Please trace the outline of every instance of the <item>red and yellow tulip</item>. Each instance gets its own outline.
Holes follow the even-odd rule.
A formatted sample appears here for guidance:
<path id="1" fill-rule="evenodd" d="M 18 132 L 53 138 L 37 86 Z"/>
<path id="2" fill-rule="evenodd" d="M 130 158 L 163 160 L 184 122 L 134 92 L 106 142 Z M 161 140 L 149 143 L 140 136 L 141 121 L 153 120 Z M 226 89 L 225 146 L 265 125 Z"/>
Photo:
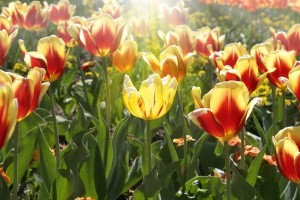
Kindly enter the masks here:
<path id="1" fill-rule="evenodd" d="M 108 55 L 118 49 L 121 42 L 125 39 L 124 29 L 125 25 L 124 21 L 120 18 L 114 20 L 111 15 L 105 14 L 101 14 L 93 20 L 86 26 L 76 24 L 69 26 L 68 31 L 71 37 L 74 38 L 76 42 L 88 51 L 95 56 L 99 57 L 103 57 Z"/>
<path id="2" fill-rule="evenodd" d="M 244 83 L 248 89 L 249 93 L 251 93 L 259 87 L 263 82 L 268 73 L 268 72 L 263 73 L 265 74 L 259 75 L 258 72 L 258 67 L 255 58 L 249 55 L 244 55 L 239 58 L 236 63 L 233 69 L 229 66 L 225 66 L 225 69 L 219 71 L 219 77 L 221 81 L 226 81 L 233 80 L 240 81 L 244 82 Z"/>
<path id="3" fill-rule="evenodd" d="M 224 51 L 216 52 L 212 53 L 209 58 L 210 58 L 215 67 L 219 69 L 220 70 L 224 69 L 226 65 L 233 67 L 238 59 L 240 57 L 246 54 L 247 53 L 246 46 L 247 45 L 243 45 L 240 43 L 233 43 L 229 44 L 224 47 Z"/>
<path id="4" fill-rule="evenodd" d="M 133 34 L 137 37 L 141 37 L 140 38 L 148 36 L 150 32 L 150 25 L 149 18 L 147 16 L 143 16 L 138 18 L 136 17 L 132 17 L 129 23 Z"/>
<path id="5" fill-rule="evenodd" d="M 0 30 L 6 30 L 9 35 L 16 31 L 17 27 L 15 24 L 14 26 L 10 17 L 7 17 L 0 15 Z"/>
<path id="6" fill-rule="evenodd" d="M 49 10 L 49 16 L 51 21 L 56 25 L 57 25 L 61 22 L 65 22 L 66 21 L 72 16 L 74 12 L 76 7 L 75 5 L 71 5 L 69 1 L 67 0 L 61 0 L 56 4 L 58 5 L 52 4 L 50 5 Z"/>
<path id="7" fill-rule="evenodd" d="M 279 80 L 279 81 L 283 82 L 282 81 L 286 84 L 288 88 L 295 96 L 298 100 L 299 102 L 300 100 L 300 69 L 300 65 L 297 66 L 292 68 L 288 75 L 288 79 L 284 77 L 280 77 Z"/>
<path id="8" fill-rule="evenodd" d="M 209 57 L 211 53 L 215 52 L 220 51 L 224 44 L 225 36 L 226 35 L 220 35 L 221 29 L 220 27 L 217 27 L 211 30 L 209 27 L 203 27 L 196 32 L 195 45 L 195 49 L 198 53 L 200 55 L 207 58 Z"/>
<path id="9" fill-rule="evenodd" d="M 54 35 L 42 38 L 38 41 L 37 51 L 32 51 L 28 52 L 25 48 L 23 40 L 19 40 L 20 48 L 24 55 L 24 60 L 27 65 L 31 68 L 37 67 L 46 69 L 46 74 L 44 80 L 45 81 L 53 82 L 59 78 L 63 74 L 68 57 L 68 51 L 66 52 L 65 44 L 63 40 Z"/>
<path id="10" fill-rule="evenodd" d="M 227 82 L 223 82 L 216 84 L 214 88 L 212 89 L 201 99 L 200 88 L 193 87 L 192 91 L 192 95 L 194 100 L 196 109 L 188 114 L 189 118 L 199 127 L 211 135 L 215 137 L 221 141 L 227 141 L 236 136 L 240 132 L 244 125 L 246 120 L 250 114 L 254 105 L 259 99 L 253 99 L 249 104 L 249 93 L 247 88 L 243 82 L 237 81 L 229 81 Z"/>
<path id="11" fill-rule="evenodd" d="M 273 85 L 281 89 L 287 88 L 285 83 L 280 81 L 279 78 L 282 77 L 288 78 L 288 75 L 290 71 L 294 65 L 296 60 L 295 59 L 295 55 L 293 51 L 287 52 L 289 51 L 283 50 L 278 50 L 270 53 L 264 57 L 264 61 L 266 69 L 268 70 L 272 70 L 272 72 L 268 73 L 267 77 Z"/>
<path id="12" fill-rule="evenodd" d="M 300 126 L 296 126 L 298 127 L 287 127 L 279 131 L 272 139 L 273 139 L 273 143 L 275 147 L 276 152 L 277 164 L 280 171 L 282 175 L 291 181 L 295 183 L 300 183 L 300 133 Z"/>
<path id="13" fill-rule="evenodd" d="M 181 82 L 186 75 L 188 66 L 189 66 L 193 58 L 193 54 L 189 53 L 188 55 L 184 56 L 182 50 L 179 46 L 171 45 L 173 46 L 170 46 L 164 51 L 160 54 L 160 61 L 152 54 L 146 54 L 144 57 L 145 62 L 149 65 L 154 73 L 158 73 L 162 77 L 169 75 L 176 78 L 179 83 Z"/>
<path id="14" fill-rule="evenodd" d="M 13 31 L 10 35 L 7 31 L 8 30 L 2 29 L 4 30 L 0 30 L 0 66 L 2 66 L 5 62 L 9 51 L 12 44 L 13 40 L 16 36 L 18 31 L 17 29 Z"/>
<path id="15" fill-rule="evenodd" d="M 162 6 L 162 14 L 165 21 L 168 26 L 172 28 L 176 27 L 176 26 L 185 24 L 187 20 L 188 12 L 189 12 L 188 8 L 184 8 L 184 4 L 183 3 L 181 4 L 172 6 L 172 7 L 165 5 Z"/>
<path id="16" fill-rule="evenodd" d="M 131 71 L 135 65 L 135 64 L 137 60 L 140 56 L 140 52 L 139 54 L 137 44 L 135 41 L 131 40 L 125 40 L 116 51 L 110 55 L 110 59 L 112 63 L 116 68 L 118 70 L 121 72 L 127 73 Z"/>
<path id="17" fill-rule="evenodd" d="M 269 43 L 265 42 L 266 43 L 257 44 L 252 47 L 250 51 L 250 53 L 256 60 L 256 64 L 257 62 L 259 72 L 264 73 L 267 71 L 267 70 L 264 63 L 263 62 L 264 56 L 268 54 L 273 51 L 274 51 L 273 45 Z"/>
<path id="18" fill-rule="evenodd" d="M 17 101 L 14 97 L 13 91 L 11 86 L 8 82 L 4 84 L 0 84 L 0 102 L 1 100 L 0 109 L 0 149 L 2 148 L 11 136 L 14 130 L 17 120 L 18 109 L 18 105 Z"/>
<path id="19" fill-rule="evenodd" d="M 169 76 L 162 78 L 157 74 L 152 74 L 147 79 L 142 82 L 138 92 L 128 75 L 125 75 L 123 86 L 123 90 L 122 95 L 123 103 L 130 113 L 135 116 L 147 120 L 153 120 L 161 117 L 167 113 L 170 109 L 172 105 L 174 97 L 176 93 L 177 87 L 177 83 L 176 79 Z"/>

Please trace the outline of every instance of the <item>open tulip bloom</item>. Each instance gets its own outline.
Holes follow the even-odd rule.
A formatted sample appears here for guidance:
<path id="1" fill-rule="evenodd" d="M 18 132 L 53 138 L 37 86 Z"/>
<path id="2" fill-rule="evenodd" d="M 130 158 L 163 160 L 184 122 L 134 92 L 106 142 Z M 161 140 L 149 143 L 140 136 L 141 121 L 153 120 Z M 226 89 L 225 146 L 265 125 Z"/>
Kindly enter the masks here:
<path id="1" fill-rule="evenodd" d="M 275 147 L 277 160 L 277 164 L 280 170 L 280 171 L 283 175 L 284 176 L 291 181 L 299 184 L 300 182 L 300 150 L 299 152 L 300 146 L 300 126 L 296 127 L 287 127 L 279 131 L 272 139 L 273 139 L 273 143 Z"/>
<path id="2" fill-rule="evenodd" d="M 280 77 L 279 79 L 280 81 L 285 83 L 290 91 L 297 97 L 298 101 L 300 101 L 300 70 L 300 66 L 295 66 L 297 67 L 292 68 L 288 75 L 288 79 L 284 77 Z"/>
<path id="3" fill-rule="evenodd" d="M 200 88 L 193 87 L 192 92 L 193 97 L 197 109 L 189 113 L 188 115 L 192 122 L 205 131 L 211 135 L 215 137 L 221 141 L 227 141 L 235 136 L 240 132 L 244 125 L 246 120 L 249 116 L 254 106 L 258 102 L 257 98 L 253 99 L 249 104 L 249 93 L 247 88 L 243 82 L 237 81 L 229 81 L 216 84 L 214 88 L 210 90 L 207 94 L 203 96 L 202 101 L 200 95 Z"/>
<path id="4" fill-rule="evenodd" d="M 162 79 L 158 74 L 151 74 L 149 78 L 143 81 L 139 90 L 137 90 L 131 81 L 130 77 L 127 75 L 125 75 L 123 86 L 123 91 L 122 96 L 123 102 L 125 106 L 131 114 L 139 118 L 147 120 L 153 120 L 161 117 L 167 113 L 170 109 L 172 105 L 174 97 L 176 93 L 178 83 L 176 79 L 172 78 L 168 75 Z"/>

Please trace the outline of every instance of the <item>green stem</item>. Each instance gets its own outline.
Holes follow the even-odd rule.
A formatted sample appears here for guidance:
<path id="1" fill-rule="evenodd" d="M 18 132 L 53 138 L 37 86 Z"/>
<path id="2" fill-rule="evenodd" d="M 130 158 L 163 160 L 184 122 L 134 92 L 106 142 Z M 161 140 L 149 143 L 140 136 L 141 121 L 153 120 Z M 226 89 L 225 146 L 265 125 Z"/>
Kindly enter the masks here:
<path id="1" fill-rule="evenodd" d="M 277 117 L 277 107 L 276 103 L 277 105 L 276 100 L 276 87 L 272 85 L 272 103 L 273 119 L 273 132 L 275 135 L 276 131 Z"/>
<path id="2" fill-rule="evenodd" d="M 17 123 L 15 128 L 14 135 L 14 173 L 13 171 L 14 175 L 13 190 L 13 198 L 14 200 L 18 200 L 18 148 L 19 138 L 18 123 Z"/>
<path id="3" fill-rule="evenodd" d="M 187 150 L 186 131 L 185 121 L 184 114 L 183 99 L 183 95 L 182 82 L 179 86 L 179 90 L 178 97 L 180 109 L 180 120 L 182 123 L 182 131 L 184 143 L 183 147 L 184 153 L 184 158 L 183 175 L 184 181 L 186 181 L 187 163 Z"/>
<path id="4" fill-rule="evenodd" d="M 286 115 L 285 103 L 286 95 L 286 91 L 284 88 L 282 91 L 282 113 L 283 111 L 282 116 L 282 128 L 285 128 L 287 126 Z"/>
<path id="5" fill-rule="evenodd" d="M 151 131 L 150 122 L 148 119 L 146 122 L 146 139 L 147 145 L 146 143 L 147 147 L 147 171 L 146 173 L 147 175 L 151 172 L 152 168 L 152 163 L 151 159 L 152 160 L 151 156 L 152 152 L 151 146 L 152 136 Z"/>
<path id="6" fill-rule="evenodd" d="M 213 75 L 214 67 L 211 63 L 208 67 L 207 74 L 208 72 L 208 81 L 207 82 L 209 86 L 208 90 L 212 89 L 213 85 L 214 80 L 213 82 Z"/>
<path id="7" fill-rule="evenodd" d="M 112 113 L 111 104 L 111 97 L 110 86 L 110 82 L 109 75 L 105 58 L 103 60 L 103 66 L 105 73 L 104 71 L 104 75 L 106 90 L 106 123 L 107 129 L 106 127 L 105 144 L 104 161 L 105 165 L 107 165 L 108 155 L 108 146 L 110 134 L 111 118 L 111 111 Z"/>
<path id="8" fill-rule="evenodd" d="M 228 141 L 224 141 L 224 153 L 225 159 L 226 175 L 226 182 L 227 190 L 226 192 L 227 200 L 230 200 L 231 198 L 231 187 L 230 178 L 231 180 L 230 168 L 229 151 Z"/>
<path id="9" fill-rule="evenodd" d="M 243 128 L 241 132 L 241 163 L 240 165 L 241 169 L 244 169 L 245 165 L 245 153 L 244 155 L 245 149 L 245 136 L 244 138 L 245 134 L 245 129 Z"/>
<path id="10" fill-rule="evenodd" d="M 56 163 L 56 167 L 57 171 L 58 171 L 60 164 L 60 153 L 59 140 L 59 136 L 57 123 L 55 111 L 54 97 L 53 92 L 53 87 L 51 83 L 49 89 L 49 94 L 51 105 L 52 116 L 54 129 L 55 139 L 55 147 Z"/>

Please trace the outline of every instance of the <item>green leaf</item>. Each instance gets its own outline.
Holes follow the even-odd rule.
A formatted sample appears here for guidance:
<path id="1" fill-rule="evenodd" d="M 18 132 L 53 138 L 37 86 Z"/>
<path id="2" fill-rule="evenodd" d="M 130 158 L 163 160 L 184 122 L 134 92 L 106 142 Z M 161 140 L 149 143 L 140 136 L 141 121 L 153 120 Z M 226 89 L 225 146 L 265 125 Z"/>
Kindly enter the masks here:
<path id="1" fill-rule="evenodd" d="M 55 196 L 57 200 L 63 199 L 66 200 L 72 200 L 76 198 L 74 195 L 74 189 L 75 179 L 73 174 L 71 170 L 60 169 L 59 172 L 59 174 L 56 179 L 54 185 L 55 188 L 56 186 L 56 192 L 55 190 L 56 195 L 57 196 Z"/>
<path id="2" fill-rule="evenodd" d="M 223 150 L 224 148 L 222 144 L 218 139 L 217 141 L 217 145 L 214 152 L 216 156 L 219 156 L 223 154 Z"/>
<path id="3" fill-rule="evenodd" d="M 255 189 L 248 183 L 244 177 L 238 170 L 234 165 L 233 168 L 233 180 L 231 186 L 232 186 L 231 191 L 232 195 L 239 199 L 255 199 Z"/>
<path id="4" fill-rule="evenodd" d="M 257 179 L 260 168 L 263 158 L 264 155 L 266 150 L 266 146 L 264 146 L 264 147 L 261 151 L 256 157 L 251 164 L 248 170 L 247 178 L 246 179 L 249 184 L 250 184 L 253 188 L 255 184 Z"/>
<path id="5" fill-rule="evenodd" d="M 188 176 L 187 176 L 188 178 L 193 177 L 194 177 L 195 170 L 197 165 L 197 162 L 199 158 L 199 156 L 203 147 L 203 145 L 205 141 L 209 135 L 205 133 L 203 133 L 203 134 L 197 141 L 194 145 L 195 147 L 194 154 L 190 163 L 190 166 L 188 172 Z"/>
<path id="6" fill-rule="evenodd" d="M 41 175 L 42 178 L 45 183 L 45 184 L 48 194 L 50 194 L 51 189 L 54 182 L 56 178 L 56 163 L 55 159 L 50 150 L 50 148 L 44 136 L 44 134 L 40 128 L 40 132 L 38 135 L 38 140 L 40 155 L 40 166 L 39 168 Z"/>
<path id="7" fill-rule="evenodd" d="M 270 145 L 268 144 L 267 143 L 267 139 L 265 131 L 264 131 L 256 117 L 254 113 L 255 112 L 252 112 L 253 122 L 254 120 L 254 125 L 260 137 L 261 137 L 262 145 L 266 145 L 264 144 Z"/>
<path id="8" fill-rule="evenodd" d="M 0 195 L 1 199 L 8 199 L 6 200 L 10 199 L 10 191 L 7 184 L 1 174 L 0 176 Z"/>
<path id="9" fill-rule="evenodd" d="M 27 170 L 29 165 L 32 160 L 33 155 L 35 148 L 36 139 L 39 132 L 39 130 L 37 126 L 36 128 L 34 128 L 21 138 L 19 138 L 20 144 L 19 143 L 18 162 L 18 182 L 20 182 L 20 181 Z M 5 158 L 4 164 L 3 166 L 7 165 L 7 162 L 11 162 L 10 163 L 8 167 L 6 167 L 6 171 L 9 177 L 13 180 L 14 175 L 13 174 L 13 164 L 12 159 L 13 155 L 11 154 Z M 21 130 L 19 126 L 17 130 Z M 11 186 L 12 182 L 8 184 Z"/>
<path id="10" fill-rule="evenodd" d="M 141 169 L 142 159 L 141 157 L 137 157 L 133 162 L 129 172 L 128 178 L 125 183 L 123 187 L 122 193 L 126 192 L 127 191 L 139 182 L 142 178 L 142 174 Z"/>
<path id="11" fill-rule="evenodd" d="M 264 200 L 279 200 L 280 195 L 279 188 L 278 179 L 277 175 L 276 168 L 275 166 L 271 166 L 268 164 L 263 164 L 261 168 L 261 170 L 262 182 L 259 188 L 260 190 L 260 194 Z M 271 192 L 265 192 L 267 191 L 273 191 Z"/>

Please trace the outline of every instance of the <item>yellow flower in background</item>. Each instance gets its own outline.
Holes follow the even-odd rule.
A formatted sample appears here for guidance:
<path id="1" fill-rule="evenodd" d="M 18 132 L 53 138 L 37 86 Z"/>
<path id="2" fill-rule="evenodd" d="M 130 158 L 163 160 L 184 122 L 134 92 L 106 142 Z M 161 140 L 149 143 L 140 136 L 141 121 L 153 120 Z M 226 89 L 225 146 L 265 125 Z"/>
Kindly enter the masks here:
<path id="1" fill-rule="evenodd" d="M 116 51 L 110 55 L 110 59 L 112 63 L 116 68 L 119 71 L 125 73 L 127 73 L 132 70 L 135 65 L 136 61 L 137 61 L 141 54 L 138 51 L 137 43 L 135 41 L 131 40 L 125 40 Z"/>
<path id="2" fill-rule="evenodd" d="M 299 184 L 300 182 L 300 150 L 299 152 L 300 144 L 300 126 L 296 127 L 287 127 L 279 131 L 272 139 L 273 139 L 273 143 L 275 147 L 277 160 L 277 164 L 281 173 L 284 176 L 291 181 Z"/>
<path id="3" fill-rule="evenodd" d="M 142 82 L 138 92 L 128 75 L 125 75 L 123 86 L 122 98 L 124 106 L 126 107 L 131 114 L 139 118 L 147 120 L 153 120 L 161 117 L 167 113 L 170 109 L 172 105 L 174 97 L 176 93 L 178 83 L 175 78 L 171 78 L 169 75 L 161 79 L 158 74 L 152 74 L 147 79 Z"/>

